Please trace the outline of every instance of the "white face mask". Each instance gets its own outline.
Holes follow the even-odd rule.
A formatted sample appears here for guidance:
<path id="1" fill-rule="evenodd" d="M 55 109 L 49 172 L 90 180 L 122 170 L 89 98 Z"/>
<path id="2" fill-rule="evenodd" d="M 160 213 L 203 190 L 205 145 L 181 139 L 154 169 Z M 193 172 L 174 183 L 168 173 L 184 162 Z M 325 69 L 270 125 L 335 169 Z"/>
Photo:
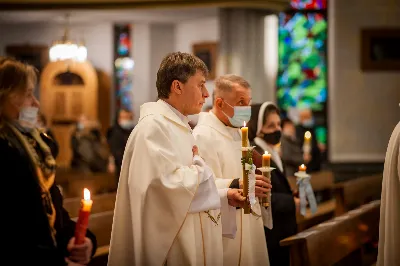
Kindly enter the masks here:
<path id="1" fill-rule="evenodd" d="M 134 126 L 134 121 L 130 120 L 121 120 L 120 122 L 120 126 L 124 129 L 132 129 Z"/>
<path id="2" fill-rule="evenodd" d="M 37 118 L 39 109 L 36 107 L 23 107 L 20 112 L 18 121 L 20 125 L 26 128 L 34 128 L 37 124 Z"/>

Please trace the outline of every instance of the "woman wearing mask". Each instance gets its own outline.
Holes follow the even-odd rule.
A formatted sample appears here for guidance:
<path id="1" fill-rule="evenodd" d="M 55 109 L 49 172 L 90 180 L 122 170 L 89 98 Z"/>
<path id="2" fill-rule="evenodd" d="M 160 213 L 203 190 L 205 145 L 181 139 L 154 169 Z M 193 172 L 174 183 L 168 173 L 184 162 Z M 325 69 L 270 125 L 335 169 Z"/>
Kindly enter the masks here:
<path id="1" fill-rule="evenodd" d="M 34 68 L 12 59 L 0 57 L 0 167 L 3 190 L 1 194 L 2 210 L 3 216 L 7 225 L 5 228 L 7 233 L 3 235 L 4 246 L 2 250 L 4 254 L 20 254 L 20 256 L 13 256 L 13 265 L 71 266 L 86 265 L 96 250 L 96 239 L 89 231 L 83 245 L 74 245 L 74 234 L 75 224 L 70 218 L 67 211 L 62 207 L 63 201 L 61 194 L 54 182 L 56 165 L 52 152 L 54 147 L 51 139 L 40 133 L 36 128 L 39 103 L 33 94 L 33 89 L 36 82 L 36 74 Z"/>
<path id="2" fill-rule="evenodd" d="M 271 266 L 290 266 L 290 258 L 289 247 L 280 247 L 279 241 L 292 235 L 296 234 L 297 230 L 296 217 L 296 207 L 299 203 L 299 199 L 294 197 L 285 174 L 284 166 L 275 146 L 280 143 L 281 133 L 281 122 L 279 110 L 273 103 L 266 102 L 252 106 L 252 111 L 251 118 L 248 124 L 249 128 L 249 139 L 252 146 L 256 146 L 256 151 L 262 155 L 267 150 L 271 155 L 271 167 L 277 168 L 271 174 L 271 182 L 272 186 L 271 195 L 271 207 L 273 222 L 273 230 L 264 227 L 270 262 Z"/>
<path id="3" fill-rule="evenodd" d="M 112 156 L 110 159 L 110 164 L 109 169 L 114 169 L 117 181 L 118 182 L 124 152 L 127 141 L 134 127 L 133 118 L 133 113 L 127 110 L 121 109 L 117 113 L 114 125 L 108 130 L 107 135 L 107 140 Z"/>

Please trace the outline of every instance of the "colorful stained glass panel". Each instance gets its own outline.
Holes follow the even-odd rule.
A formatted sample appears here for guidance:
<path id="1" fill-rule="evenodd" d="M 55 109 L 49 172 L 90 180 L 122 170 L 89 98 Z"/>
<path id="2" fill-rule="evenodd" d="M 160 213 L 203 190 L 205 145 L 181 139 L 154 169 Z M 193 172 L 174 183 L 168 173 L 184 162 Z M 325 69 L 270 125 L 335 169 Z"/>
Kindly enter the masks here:
<path id="1" fill-rule="evenodd" d="M 326 9 L 327 7 L 327 0 L 291 0 L 291 7 L 298 10 L 319 10 Z"/>
<path id="2" fill-rule="evenodd" d="M 282 109 L 286 110 L 290 107 L 305 108 L 311 108 L 312 110 L 319 111 L 323 109 L 327 99 L 327 70 L 326 53 L 327 23 L 325 15 L 316 13 L 297 13 L 293 14 L 281 13 L 279 19 L 279 65 L 277 85 L 278 89 L 277 94 L 278 104 Z"/>

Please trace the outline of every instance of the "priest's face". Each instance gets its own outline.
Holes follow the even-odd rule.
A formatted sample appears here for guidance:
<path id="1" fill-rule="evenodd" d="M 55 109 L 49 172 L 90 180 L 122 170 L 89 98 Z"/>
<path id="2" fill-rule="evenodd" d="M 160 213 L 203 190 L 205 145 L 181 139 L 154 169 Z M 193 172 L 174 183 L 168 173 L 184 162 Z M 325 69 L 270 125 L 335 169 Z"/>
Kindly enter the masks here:
<path id="1" fill-rule="evenodd" d="M 184 115 L 192 115 L 200 113 L 205 102 L 205 99 L 209 97 L 208 91 L 205 85 L 206 79 L 205 75 L 200 71 L 198 70 L 195 75 L 191 76 L 186 83 L 182 83 L 182 92 L 180 96 L 180 100 L 182 101 L 182 106 L 183 106 L 182 110 Z"/>

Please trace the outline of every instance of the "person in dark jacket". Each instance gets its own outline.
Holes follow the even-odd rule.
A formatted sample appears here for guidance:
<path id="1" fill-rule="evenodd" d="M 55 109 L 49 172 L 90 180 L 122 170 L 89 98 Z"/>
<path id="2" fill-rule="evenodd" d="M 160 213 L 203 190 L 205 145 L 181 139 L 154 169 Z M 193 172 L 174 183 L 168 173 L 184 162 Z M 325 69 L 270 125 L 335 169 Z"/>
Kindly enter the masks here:
<path id="1" fill-rule="evenodd" d="M 275 147 L 279 144 L 281 137 L 281 124 L 280 113 L 277 107 L 273 103 L 267 102 L 262 104 L 252 105 L 252 111 L 251 118 L 248 124 L 249 130 L 249 138 L 251 146 L 255 146 L 258 154 L 264 154 L 264 151 L 268 151 L 271 155 L 271 167 L 276 168 L 271 173 L 271 182 L 272 186 L 271 195 L 271 203 L 273 222 L 273 230 L 264 227 L 270 262 L 271 266 L 290 266 L 290 258 L 289 247 L 280 247 L 279 241 L 292 235 L 296 234 L 297 230 L 296 215 L 296 207 L 299 203 L 299 199 L 293 196 L 289 183 L 286 177 L 283 163 Z M 254 160 L 257 167 L 260 167 L 261 160 Z"/>
<path id="2" fill-rule="evenodd" d="M 58 154 L 59 148 L 58 142 L 57 141 L 53 132 L 47 125 L 47 120 L 45 116 L 41 113 L 39 111 L 38 115 L 37 128 L 46 135 L 48 136 L 45 136 L 51 138 L 53 143 L 52 145 L 56 145 L 54 147 L 54 149 L 56 149 L 55 153 Z"/>
<path id="3" fill-rule="evenodd" d="M 54 143 L 47 135 L 42 133 L 36 128 L 37 116 L 39 104 L 33 93 L 33 89 L 36 82 L 36 73 L 34 68 L 12 59 L 0 57 L 0 167 L 3 189 L 0 199 L 3 205 L 1 210 L 4 224 L 3 245 L 2 252 L 9 255 L 13 265 L 70 266 L 87 265 L 96 250 L 97 243 L 94 235 L 89 230 L 86 236 L 85 243 L 81 245 L 74 245 L 74 238 L 75 222 L 71 220 L 68 213 L 63 207 L 63 198 L 55 182 L 55 176 L 56 166 L 55 161 L 56 151 Z"/>
<path id="4" fill-rule="evenodd" d="M 89 121 L 82 117 L 78 122 L 75 130 L 71 136 L 71 148 L 73 152 L 71 163 L 71 168 L 78 170 L 84 173 L 103 173 L 107 172 L 107 167 L 109 155 L 109 150 L 107 146 L 106 139 L 102 136 L 99 123 L 95 121 Z"/>
<path id="5" fill-rule="evenodd" d="M 281 157 L 285 166 L 285 171 L 287 176 L 294 176 L 294 173 L 297 172 L 299 166 L 304 163 L 307 164 L 310 160 L 312 156 L 308 153 L 303 153 L 303 150 L 299 140 L 297 139 L 296 134 L 296 127 L 290 119 L 287 118 L 282 120 L 282 134 L 280 150 L 281 150 Z"/>
<path id="6" fill-rule="evenodd" d="M 321 170 L 322 162 L 322 157 L 321 153 L 316 136 L 313 112 L 309 109 L 304 109 L 300 111 L 299 117 L 300 123 L 296 128 L 296 136 L 300 143 L 301 147 L 302 147 L 304 143 L 304 135 L 308 130 L 311 134 L 312 138 L 311 139 L 311 151 L 310 158 L 311 160 L 306 163 L 307 168 L 307 172 L 316 172 Z"/>
<path id="7" fill-rule="evenodd" d="M 124 152 L 127 141 L 134 127 L 133 117 L 133 113 L 128 110 L 122 109 L 118 111 L 116 116 L 114 125 L 108 130 L 107 135 L 107 139 L 111 154 L 112 154 L 111 164 L 115 165 L 115 174 L 118 181 L 119 178 Z"/>

